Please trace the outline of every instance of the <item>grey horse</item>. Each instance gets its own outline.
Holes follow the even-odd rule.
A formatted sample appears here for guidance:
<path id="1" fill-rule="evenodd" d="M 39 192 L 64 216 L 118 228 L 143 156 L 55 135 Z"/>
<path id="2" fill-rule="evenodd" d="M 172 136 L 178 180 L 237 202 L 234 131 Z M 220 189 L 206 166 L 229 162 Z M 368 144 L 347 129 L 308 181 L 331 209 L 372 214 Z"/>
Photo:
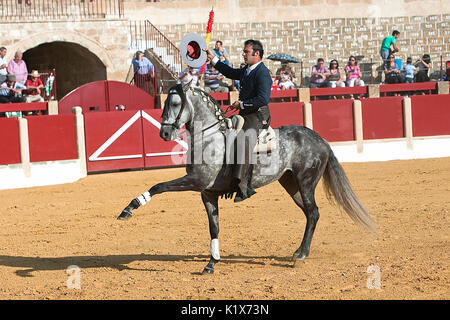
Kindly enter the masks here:
<path id="1" fill-rule="evenodd" d="M 188 84 L 183 87 L 179 84 L 171 89 L 165 103 L 160 132 L 161 138 L 167 141 L 178 139 L 180 127 L 185 126 L 190 137 L 185 176 L 171 181 L 159 183 L 131 201 L 121 213 L 117 219 L 129 219 L 132 215 L 132 211 L 148 203 L 152 197 L 158 194 L 175 191 L 196 191 L 201 193 L 201 197 L 208 215 L 211 240 L 210 247 L 210 259 L 202 273 L 213 273 L 215 264 L 220 260 L 218 235 L 219 231 L 218 198 L 229 193 L 231 179 L 225 173 L 228 164 L 224 161 L 227 142 L 225 114 L 215 100 L 200 88 L 193 88 Z M 306 215 L 306 226 L 301 246 L 293 253 L 293 262 L 303 260 L 309 255 L 311 242 L 319 216 L 318 208 L 315 201 L 315 189 L 322 175 L 327 198 L 331 202 L 335 201 L 350 217 L 355 222 L 369 232 L 376 232 L 376 225 L 354 193 L 344 172 L 328 143 L 311 129 L 301 126 L 288 125 L 278 128 L 277 148 L 268 155 L 261 155 L 253 166 L 250 178 L 251 186 L 255 189 L 276 181 L 280 183 Z"/>

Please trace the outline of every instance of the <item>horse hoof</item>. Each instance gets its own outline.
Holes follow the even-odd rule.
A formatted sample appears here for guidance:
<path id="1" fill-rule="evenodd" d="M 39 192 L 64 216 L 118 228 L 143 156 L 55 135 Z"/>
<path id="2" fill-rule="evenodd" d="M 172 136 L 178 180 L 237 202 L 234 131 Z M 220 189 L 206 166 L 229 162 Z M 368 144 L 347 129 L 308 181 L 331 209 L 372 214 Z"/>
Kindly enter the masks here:
<path id="1" fill-rule="evenodd" d="M 294 268 L 299 265 L 295 264 L 298 262 L 302 262 L 305 263 L 305 261 L 306 255 L 294 254 L 292 259 L 293 263 L 292 267 Z"/>
<path id="2" fill-rule="evenodd" d="M 202 273 L 203 274 L 212 274 L 214 273 L 214 269 L 212 268 L 205 267 Z"/>
<path id="3" fill-rule="evenodd" d="M 119 215 L 117 219 L 120 220 L 126 220 L 132 217 L 132 215 L 131 211 L 124 209 L 120 215 Z"/>

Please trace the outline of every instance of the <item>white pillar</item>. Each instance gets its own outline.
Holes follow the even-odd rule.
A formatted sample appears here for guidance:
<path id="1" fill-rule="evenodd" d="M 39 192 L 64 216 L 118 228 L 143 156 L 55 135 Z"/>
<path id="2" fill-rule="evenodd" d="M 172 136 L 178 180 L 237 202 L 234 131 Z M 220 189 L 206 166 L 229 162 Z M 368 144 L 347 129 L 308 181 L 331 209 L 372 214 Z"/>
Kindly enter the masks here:
<path id="1" fill-rule="evenodd" d="M 312 106 L 310 102 L 305 102 L 304 105 L 303 114 L 304 122 L 304 126 L 309 128 L 309 129 L 313 130 L 313 125 L 312 110 Z"/>
<path id="2" fill-rule="evenodd" d="M 28 127 L 28 123 L 27 119 L 23 118 L 18 118 L 19 124 L 19 132 L 20 150 L 21 162 L 23 170 L 25 177 L 31 177 L 30 156 L 29 144 Z"/>
<path id="3" fill-rule="evenodd" d="M 361 101 L 359 100 L 354 100 L 353 103 L 353 121 L 354 131 L 357 147 L 357 152 L 362 154 L 363 150 L 363 131 L 362 112 L 362 108 Z"/>
<path id="4" fill-rule="evenodd" d="M 402 102 L 403 108 L 403 119 L 404 135 L 406 138 L 407 144 L 407 148 L 411 150 L 413 149 L 413 142 L 412 138 L 413 138 L 412 117 L 411 98 L 407 97 L 405 98 L 404 98 Z"/>
<path id="5" fill-rule="evenodd" d="M 76 131 L 77 149 L 78 158 L 80 162 L 80 170 L 81 176 L 85 177 L 87 174 L 86 151 L 85 144 L 84 117 L 82 113 L 82 108 L 78 106 L 72 108 L 72 111 L 75 115 L 75 127 Z"/>

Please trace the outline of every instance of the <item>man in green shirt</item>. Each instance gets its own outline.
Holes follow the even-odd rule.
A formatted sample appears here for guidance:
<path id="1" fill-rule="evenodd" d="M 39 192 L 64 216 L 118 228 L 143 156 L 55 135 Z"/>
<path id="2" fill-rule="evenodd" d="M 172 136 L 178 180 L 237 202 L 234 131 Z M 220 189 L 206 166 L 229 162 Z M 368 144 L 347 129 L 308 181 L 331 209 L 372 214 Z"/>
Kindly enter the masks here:
<path id="1" fill-rule="evenodd" d="M 383 61 L 385 65 L 390 54 L 398 52 L 399 50 L 395 43 L 396 43 L 396 41 L 399 37 L 400 36 L 400 32 L 396 30 L 394 30 L 391 36 L 386 37 L 383 39 L 380 51 L 380 54 L 383 60 Z"/>

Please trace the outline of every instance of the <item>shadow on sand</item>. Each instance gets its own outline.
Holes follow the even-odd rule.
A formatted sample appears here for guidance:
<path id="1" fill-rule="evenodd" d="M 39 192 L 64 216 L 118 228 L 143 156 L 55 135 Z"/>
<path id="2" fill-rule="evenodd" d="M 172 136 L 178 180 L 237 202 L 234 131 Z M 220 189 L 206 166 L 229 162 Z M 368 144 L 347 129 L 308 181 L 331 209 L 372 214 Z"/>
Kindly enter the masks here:
<path id="1" fill-rule="evenodd" d="M 71 265 L 75 265 L 82 269 L 89 268 L 112 268 L 119 271 L 126 270 L 149 271 L 156 271 L 153 269 L 139 269 L 128 267 L 127 264 L 138 261 L 180 262 L 201 262 L 206 264 L 209 260 L 209 256 L 203 255 L 157 255 L 138 254 L 134 255 L 117 255 L 95 256 L 80 256 L 58 257 L 29 257 L 0 255 L 0 265 L 10 267 L 21 268 L 15 272 L 18 276 L 25 277 L 30 277 L 34 275 L 30 274 L 35 271 L 42 271 L 65 270 Z M 293 267 L 289 257 L 263 256 L 243 256 L 229 255 L 221 257 L 220 264 L 235 264 L 237 263 L 255 265 L 266 265 L 260 260 L 271 260 L 270 264 L 275 266 L 284 267 Z M 282 263 L 273 263 L 273 260 L 277 261 Z"/>

